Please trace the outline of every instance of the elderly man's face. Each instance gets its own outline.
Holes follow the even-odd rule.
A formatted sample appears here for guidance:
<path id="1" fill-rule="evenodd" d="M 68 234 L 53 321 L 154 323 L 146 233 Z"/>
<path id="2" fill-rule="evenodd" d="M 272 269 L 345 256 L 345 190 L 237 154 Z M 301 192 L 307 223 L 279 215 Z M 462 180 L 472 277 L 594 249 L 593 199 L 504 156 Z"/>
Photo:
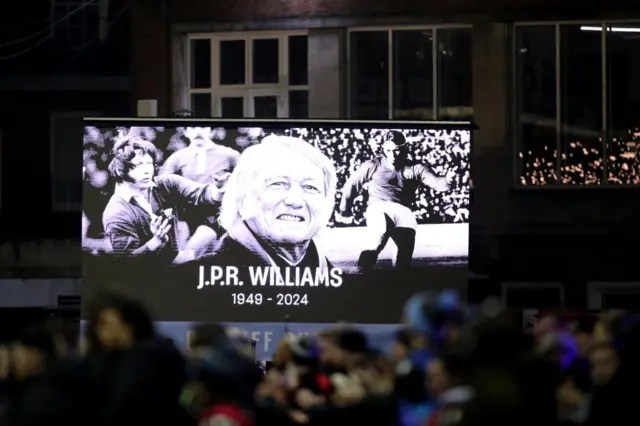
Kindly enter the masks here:
<path id="1" fill-rule="evenodd" d="M 290 157 L 281 157 L 282 161 L 271 162 L 264 166 L 262 173 L 258 177 L 258 184 L 252 200 L 255 208 L 251 217 L 245 219 L 249 227 L 262 238 L 277 244 L 295 244 L 309 241 L 319 230 L 325 224 L 321 223 L 322 213 L 333 200 L 327 200 L 325 191 L 323 170 L 307 159 L 300 157 L 294 158 Z"/>

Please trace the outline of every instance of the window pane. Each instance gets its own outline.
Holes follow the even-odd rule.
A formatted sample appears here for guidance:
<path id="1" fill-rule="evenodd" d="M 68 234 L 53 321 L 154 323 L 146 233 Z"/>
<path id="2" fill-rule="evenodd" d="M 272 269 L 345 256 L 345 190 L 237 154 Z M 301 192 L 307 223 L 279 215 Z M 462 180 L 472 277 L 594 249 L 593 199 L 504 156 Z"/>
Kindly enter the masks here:
<path id="1" fill-rule="evenodd" d="M 602 158 L 603 154 L 602 133 L 602 31 L 583 31 L 580 25 L 562 25 L 561 30 L 561 111 L 561 182 L 565 184 L 600 184 L 603 177 Z"/>
<path id="2" fill-rule="evenodd" d="M 212 116 L 211 103 L 211 95 L 207 93 L 203 94 L 191 94 L 191 109 L 195 117 L 202 118 L 209 118 Z"/>
<path id="3" fill-rule="evenodd" d="M 350 82 L 351 118 L 360 119 L 389 119 L 389 96 L 388 92 L 389 84 L 389 54 L 388 31 L 377 31 L 375 32 L 352 32 L 350 38 L 350 54 L 351 58 L 350 69 Z"/>
<path id="4" fill-rule="evenodd" d="M 190 41 L 191 69 L 191 88 L 211 88 L 211 39 L 195 39 Z"/>
<path id="5" fill-rule="evenodd" d="M 274 83 L 279 83 L 279 39 L 253 39 L 252 81 L 257 84 Z"/>
<path id="6" fill-rule="evenodd" d="M 552 24 L 543 26 L 516 26 L 516 74 L 515 78 L 516 92 L 516 116 L 519 145 L 519 166 L 520 184 L 525 185 L 540 185 L 556 183 L 557 145 L 556 118 L 556 51 L 555 28 Z"/>
<path id="7" fill-rule="evenodd" d="M 221 97 L 221 118 L 244 118 L 244 97 Z"/>
<path id="8" fill-rule="evenodd" d="M 468 120 L 472 118 L 473 80 L 472 49 L 472 28 L 452 28 L 437 30 L 438 52 L 438 71 L 439 105 L 438 118 L 444 120 Z"/>
<path id="9" fill-rule="evenodd" d="M 309 118 L 308 107 L 308 91 L 304 90 L 293 90 L 289 92 L 289 118 Z"/>
<path id="10" fill-rule="evenodd" d="M 245 79 L 246 64 L 245 61 L 245 53 L 246 45 L 244 40 L 231 40 L 227 41 L 220 41 L 220 56 L 219 60 L 220 72 L 220 85 L 224 85 L 245 84 Z"/>
<path id="11" fill-rule="evenodd" d="M 609 183 L 634 184 L 640 184 L 640 168 L 638 152 L 640 117 L 640 23 L 621 23 L 608 26 L 607 39 L 607 56 L 608 66 L 607 71 L 608 99 L 609 141 L 607 170 Z"/>
<path id="12" fill-rule="evenodd" d="M 393 31 L 394 76 L 393 87 L 393 99 L 394 103 L 393 118 L 398 119 L 425 119 L 429 120 L 434 118 L 433 91 L 433 35 L 431 30 L 417 30 L 413 31 Z"/>
<path id="13" fill-rule="evenodd" d="M 289 85 L 308 85 L 308 38 L 305 34 L 298 36 L 289 36 L 289 51 L 288 55 L 289 73 Z"/>
<path id="14" fill-rule="evenodd" d="M 258 96 L 254 98 L 254 118 L 278 118 L 278 96 Z"/>

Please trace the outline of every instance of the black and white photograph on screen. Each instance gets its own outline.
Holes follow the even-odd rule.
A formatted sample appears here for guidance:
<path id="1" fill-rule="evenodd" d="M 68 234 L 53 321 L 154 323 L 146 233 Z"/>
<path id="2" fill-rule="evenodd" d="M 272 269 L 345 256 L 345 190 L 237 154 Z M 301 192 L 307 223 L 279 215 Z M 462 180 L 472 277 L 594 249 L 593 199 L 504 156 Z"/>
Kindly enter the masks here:
<path id="1" fill-rule="evenodd" d="M 145 127 L 139 126 L 108 128 L 85 127 L 84 158 L 83 249 L 94 256 L 146 260 L 156 268 L 181 264 L 292 267 L 319 271 L 339 269 L 343 274 L 356 274 L 373 269 L 405 269 L 415 266 L 460 264 L 467 263 L 470 177 L 470 130 L 420 127 L 395 129 L 346 126 L 310 126 L 237 128 L 230 125 L 223 127 Z"/>

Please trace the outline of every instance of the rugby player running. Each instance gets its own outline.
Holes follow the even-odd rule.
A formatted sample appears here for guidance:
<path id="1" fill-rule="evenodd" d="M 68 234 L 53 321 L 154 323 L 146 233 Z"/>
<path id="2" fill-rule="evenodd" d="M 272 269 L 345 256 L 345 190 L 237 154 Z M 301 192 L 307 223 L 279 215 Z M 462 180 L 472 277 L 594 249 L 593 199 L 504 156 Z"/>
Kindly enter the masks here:
<path id="1" fill-rule="evenodd" d="M 350 214 L 353 201 L 363 188 L 368 190 L 368 205 L 365 214 L 366 223 L 369 230 L 364 250 L 360 254 L 357 265 L 365 271 L 374 267 L 380 253 L 390 239 L 397 245 L 395 268 L 401 270 L 410 268 L 415 245 L 417 221 L 409 206 L 415 197 L 415 191 L 419 185 L 425 185 L 437 191 L 448 191 L 450 186 L 446 178 L 436 176 L 423 164 L 408 164 L 407 141 L 400 131 L 390 131 L 383 136 L 380 152 L 373 158 L 364 162 L 348 179 L 343 188 L 341 202 L 339 208 L 341 216 L 336 219 L 344 223 L 350 222 L 345 216 Z"/>

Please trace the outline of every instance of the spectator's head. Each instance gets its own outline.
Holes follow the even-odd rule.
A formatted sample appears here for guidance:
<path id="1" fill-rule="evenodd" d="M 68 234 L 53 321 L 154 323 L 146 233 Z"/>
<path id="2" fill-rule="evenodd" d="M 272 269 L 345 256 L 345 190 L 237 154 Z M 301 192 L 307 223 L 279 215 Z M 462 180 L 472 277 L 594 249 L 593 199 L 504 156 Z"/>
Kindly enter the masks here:
<path id="1" fill-rule="evenodd" d="M 444 345 L 453 344 L 461 338 L 461 331 L 467 319 L 467 313 L 456 292 L 446 290 L 439 293 L 429 292 L 418 293 L 410 298 L 405 305 L 404 310 L 405 323 L 414 330 L 427 336 L 429 344 L 436 347 Z"/>
<path id="2" fill-rule="evenodd" d="M 155 167 L 159 154 L 154 144 L 150 142 L 137 137 L 125 138 L 116 142 L 113 149 L 113 157 L 108 167 L 109 174 L 116 183 L 127 182 L 135 188 L 142 189 L 146 189 L 153 185 L 153 179 L 155 171 Z"/>
<path id="3" fill-rule="evenodd" d="M 337 343 L 337 339 L 341 329 L 337 328 L 333 328 L 331 329 L 324 330 L 317 334 L 317 341 L 319 352 L 319 359 L 322 364 L 329 366 L 337 366 L 342 365 L 342 354 Z"/>
<path id="4" fill-rule="evenodd" d="M 559 317 L 556 312 L 550 311 L 543 311 L 538 314 L 536 322 L 533 331 L 535 339 L 539 341 L 547 335 L 555 332 L 564 325 L 562 318 Z"/>
<path id="5" fill-rule="evenodd" d="M 241 219 L 262 240 L 276 245 L 283 244 L 306 244 L 322 229 L 326 227 L 333 211 L 337 180 L 334 164 L 316 147 L 302 139 L 284 136 L 272 135 L 263 139 L 262 143 L 247 148 L 241 156 L 226 185 L 219 220 L 222 227 L 229 230 Z"/>
<path id="6" fill-rule="evenodd" d="M 255 341 L 250 338 L 245 331 L 234 327 L 230 327 L 232 328 L 227 329 L 227 337 L 233 347 L 236 351 L 243 356 L 252 360 L 255 360 Z"/>
<path id="7" fill-rule="evenodd" d="M 414 348 L 414 343 L 416 339 L 416 332 L 408 328 L 403 328 L 396 331 L 394 340 L 392 346 L 391 350 L 391 354 L 394 360 L 398 362 L 406 359 Z"/>
<path id="8" fill-rule="evenodd" d="M 549 333 L 543 336 L 537 343 L 537 347 L 536 348 L 539 355 L 563 369 L 567 368 L 574 360 L 578 354 L 578 345 L 574 336 L 564 331 L 558 331 L 553 333 Z"/>
<path id="9" fill-rule="evenodd" d="M 23 329 L 12 341 L 9 347 L 10 375 L 19 381 L 23 381 L 41 374 L 48 364 L 60 357 L 56 333 L 43 322 L 38 322 Z"/>
<path id="10" fill-rule="evenodd" d="M 292 357 L 291 361 L 296 367 L 309 368 L 314 368 L 318 366 L 319 358 L 319 352 L 317 342 L 313 337 L 307 336 L 298 336 L 289 340 L 289 345 Z"/>
<path id="11" fill-rule="evenodd" d="M 283 371 L 286 367 L 292 360 L 293 355 L 288 341 L 285 339 L 278 343 L 274 352 L 272 363 L 273 367 L 278 370 Z"/>
<path id="12" fill-rule="evenodd" d="M 612 379 L 619 367 L 619 360 L 618 355 L 614 347 L 610 344 L 605 342 L 595 345 L 591 350 L 590 357 L 592 381 L 597 385 L 605 385 Z"/>
<path id="13" fill-rule="evenodd" d="M 108 294 L 99 298 L 91 310 L 87 331 L 87 343 L 90 351 L 128 348 L 139 341 L 145 340 L 155 335 L 155 329 L 150 314 L 142 304 L 126 297 L 114 294 Z"/>
<path id="14" fill-rule="evenodd" d="M 198 358 L 193 360 L 190 365 L 190 378 L 184 386 L 181 398 L 181 404 L 197 415 L 204 409 L 212 405 L 227 402 L 237 402 L 242 392 L 242 379 L 239 374 L 241 367 L 238 363 L 238 354 L 232 351 L 222 351 L 209 348 L 203 350 Z"/>
<path id="15" fill-rule="evenodd" d="M 426 367 L 427 388 L 430 396 L 436 398 L 446 390 L 448 386 L 448 377 L 444 362 L 441 358 L 437 357 L 428 361 Z"/>
<path id="16" fill-rule="evenodd" d="M 517 359 L 524 354 L 531 354 L 533 350 L 533 338 L 529 333 L 525 333 L 520 322 L 516 321 L 508 315 L 502 315 L 500 316 L 483 318 L 475 328 L 474 339 L 473 357 L 478 363 L 507 368 L 514 365 Z"/>
<path id="17" fill-rule="evenodd" d="M 593 331 L 595 326 L 596 318 L 594 315 L 586 315 L 573 320 L 572 332 L 576 340 L 580 357 L 587 357 L 593 344 Z"/>
<path id="18" fill-rule="evenodd" d="M 342 360 L 342 366 L 348 368 L 353 368 L 360 365 L 366 357 L 368 350 L 368 342 L 366 336 L 361 331 L 349 328 L 345 328 L 339 332 L 336 338 L 336 343 L 339 353 L 338 359 Z"/>
<path id="19" fill-rule="evenodd" d="M 609 343 L 612 342 L 613 338 L 611 327 L 609 322 L 601 318 L 594 324 L 593 335 L 593 339 L 595 344 Z"/>
<path id="20" fill-rule="evenodd" d="M 438 399 L 448 391 L 457 387 L 471 384 L 473 367 L 472 368 L 471 355 L 466 347 L 457 345 L 444 351 L 437 357 L 430 359 L 425 366 L 426 372 L 426 388 L 430 397 Z"/>
<path id="21" fill-rule="evenodd" d="M 68 355 L 71 349 L 77 342 L 77 330 L 74 329 L 72 333 L 71 333 L 66 329 L 64 320 L 56 316 L 52 315 L 45 321 L 45 325 L 48 329 L 54 338 L 56 355 L 59 357 L 64 357 Z"/>
<path id="22" fill-rule="evenodd" d="M 615 339 L 616 329 L 620 322 L 625 316 L 625 312 L 621 310 L 611 310 L 607 311 L 604 311 L 599 314 L 593 329 L 593 340 L 595 344 L 606 343 L 614 343 Z"/>
<path id="23" fill-rule="evenodd" d="M 218 346 L 222 343 L 227 343 L 228 340 L 225 328 L 218 324 L 198 324 L 190 332 L 188 344 L 188 355 L 192 358 L 198 358 L 202 353 Z"/>

